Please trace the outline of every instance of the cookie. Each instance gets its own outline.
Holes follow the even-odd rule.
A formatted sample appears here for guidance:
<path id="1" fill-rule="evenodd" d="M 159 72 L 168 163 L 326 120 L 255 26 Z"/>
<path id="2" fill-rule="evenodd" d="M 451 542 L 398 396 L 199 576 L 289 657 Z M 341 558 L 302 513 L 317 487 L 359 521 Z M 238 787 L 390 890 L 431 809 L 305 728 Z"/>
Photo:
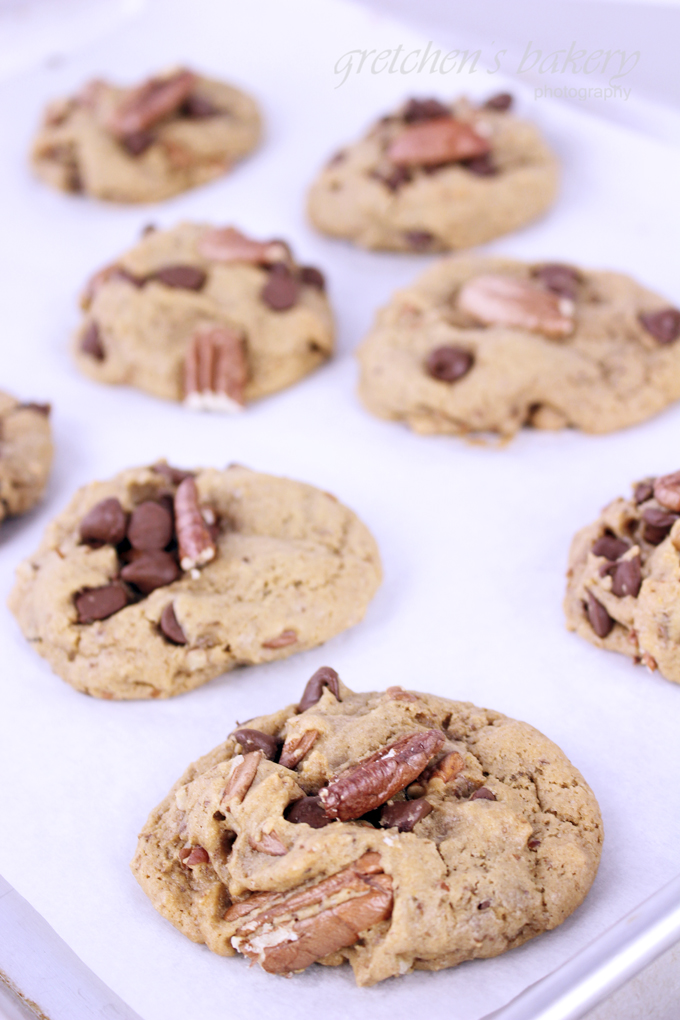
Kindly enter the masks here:
<path id="1" fill-rule="evenodd" d="M 289 975 L 317 962 L 333 966 L 350 961 L 358 984 L 367 985 L 417 969 L 438 970 L 475 958 L 496 956 L 563 922 L 584 899 L 597 872 L 603 835 L 599 809 L 591 789 L 557 746 L 529 725 L 468 703 L 391 687 L 384 693 L 352 693 L 329 667 L 322 667 L 308 682 L 301 703 L 243 724 L 222 744 L 190 767 L 146 821 L 131 868 L 156 909 L 185 935 L 223 956 L 241 953 L 271 973 Z"/>
<path id="2" fill-rule="evenodd" d="M 578 532 L 570 549 L 567 590 L 564 605 L 568 628 L 599 647 L 625 654 L 672 681 L 680 683 L 680 523 L 680 471 L 668 475 L 647 478 L 633 485 L 631 497 L 616 499 L 605 508 L 598 519 Z"/>
<path id="3" fill-rule="evenodd" d="M 37 552 L 20 566 L 9 603 L 27 639 L 61 677 L 78 690 L 101 698 L 129 699 L 169 697 L 192 689 L 237 666 L 270 662 L 313 647 L 360 621 L 381 580 L 379 554 L 372 536 L 358 518 L 331 495 L 301 483 L 258 473 L 242 467 L 181 471 L 164 463 L 125 471 L 106 482 L 94 482 L 79 490 L 65 511 L 51 523 Z"/>
<path id="4" fill-rule="evenodd" d="M 411 99 L 393 114 L 380 119 L 362 140 L 338 152 L 324 168 L 309 192 L 308 211 L 313 224 L 323 233 L 350 240 L 366 248 L 416 252 L 433 252 L 474 246 L 516 229 L 537 217 L 553 203 L 558 185 L 558 164 L 536 127 L 507 113 L 513 99 L 505 93 L 477 107 L 463 97 L 447 105 L 435 100 Z"/>
<path id="5" fill-rule="evenodd" d="M 0 522 L 6 518 L 24 513 L 33 507 L 40 499 L 46 486 L 53 455 L 53 450 L 49 420 L 50 408 L 49 404 L 22 403 L 12 396 L 0 391 Z"/>
<path id="6" fill-rule="evenodd" d="M 101 199 L 127 203 L 159 201 L 220 176 L 257 146 L 260 136 L 260 117 L 255 100 L 234 87 L 182 68 L 155 76 L 136 87 L 123 88 L 98 79 L 88 82 L 75 96 L 49 104 L 30 153 L 35 173 L 50 185 L 67 192 L 83 193 Z"/>
<path id="7" fill-rule="evenodd" d="M 501 258 L 454 256 L 436 263 L 411 286 L 397 292 L 357 351 L 361 366 L 360 395 L 367 408 L 379 417 L 404 421 L 417 432 L 465 435 L 493 433 L 507 440 L 523 425 L 552 430 L 570 426 L 592 433 L 609 432 L 645 420 L 680 398 L 680 313 L 659 296 L 621 273 L 589 270 L 556 263 L 527 263 Z"/>
<path id="8" fill-rule="evenodd" d="M 215 228 L 202 224 L 183 223 L 169 231 L 148 230 L 137 246 L 92 276 L 80 301 L 86 314 L 74 340 L 73 353 L 79 369 L 98 382 L 132 385 L 160 398 L 184 402 L 189 408 L 225 412 L 242 410 L 246 403 L 290 386 L 326 361 L 333 352 L 334 328 L 323 275 L 316 267 L 297 265 L 285 241 L 257 242 L 231 227 Z"/>

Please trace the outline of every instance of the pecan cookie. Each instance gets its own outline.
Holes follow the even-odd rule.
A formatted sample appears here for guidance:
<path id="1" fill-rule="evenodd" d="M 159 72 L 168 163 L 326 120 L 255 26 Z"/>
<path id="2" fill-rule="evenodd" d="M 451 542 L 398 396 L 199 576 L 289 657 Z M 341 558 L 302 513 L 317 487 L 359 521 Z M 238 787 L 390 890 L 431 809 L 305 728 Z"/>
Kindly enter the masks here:
<path id="1" fill-rule="evenodd" d="M 360 621 L 381 580 L 379 554 L 372 536 L 358 518 L 331 495 L 304 484 L 243 469 L 181 471 L 162 462 L 154 466 L 127 470 L 106 482 L 95 482 L 79 490 L 65 511 L 51 523 L 37 552 L 20 566 L 9 604 L 28 640 L 62 678 L 79 690 L 102 698 L 131 699 L 172 696 L 194 688 L 239 665 L 266 663 L 315 646 Z"/>
<path id="2" fill-rule="evenodd" d="M 512 437 L 523 424 L 550 430 L 570 426 L 592 433 L 612 431 L 647 419 L 680 397 L 680 313 L 659 296 L 621 273 L 587 270 L 556 263 L 529 264 L 509 259 L 455 256 L 436 263 L 411 286 L 398 292 L 383 310 L 357 352 L 361 365 L 360 394 L 367 408 L 380 417 L 405 421 L 416 432 L 454 434 L 494 433 L 505 438 Z"/>
<path id="3" fill-rule="evenodd" d="M 680 683 L 680 523 L 680 471 L 664 476 L 647 478 L 634 484 L 631 498 L 617 498 L 604 509 L 599 518 L 576 534 L 570 551 L 567 590 L 564 604 L 568 628 L 599 647 L 625 654 L 674 682 Z"/>
<path id="4" fill-rule="evenodd" d="M 327 666 L 310 679 L 300 704 L 248 722 L 187 771 L 149 818 L 140 836 L 131 869 L 157 910 L 189 938 L 224 956 L 241 953 L 273 974 L 291 974 L 317 962 L 335 966 L 349 959 L 359 985 L 367 985 L 417 969 L 440 970 L 474 958 L 495 956 L 561 923 L 583 901 L 597 872 L 603 835 L 599 809 L 592 791 L 558 747 L 531 726 L 467 703 L 391 687 L 384 693 L 352 693 Z"/>
<path id="5" fill-rule="evenodd" d="M 557 190 L 558 173 L 556 160 L 534 126 L 507 113 L 513 99 L 504 93 L 477 107 L 464 98 L 446 105 L 434 99 L 411 99 L 394 114 L 382 118 L 362 140 L 336 153 L 311 187 L 308 206 L 310 218 L 319 230 L 369 248 L 421 252 L 441 251 L 474 246 L 518 228 L 538 216 L 552 204 Z"/>
<path id="6" fill-rule="evenodd" d="M 230 85 L 181 69 L 155 76 L 136 87 L 122 88 L 101 80 L 91 80 L 75 96 L 49 104 L 32 148 L 31 159 L 36 173 L 50 185 L 68 192 L 82 192 L 101 199 L 123 202 L 155 202 L 218 177 L 257 145 L 260 135 L 260 119 L 255 100 Z"/>
<path id="7" fill-rule="evenodd" d="M 0 392 L 0 520 L 26 512 L 38 502 L 45 488 L 52 460 L 53 450 L 49 420 L 50 406 L 46 404 L 22 403 L 8 393 Z"/>
<path id="8" fill-rule="evenodd" d="M 282 241 L 261 242 L 250 239 L 232 227 L 218 228 L 186 222 L 168 231 L 148 230 L 137 246 L 92 276 L 80 301 L 86 315 L 74 341 L 74 356 L 80 369 L 98 382 L 133 385 L 163 399 L 182 401 L 190 408 L 215 411 L 239 411 L 248 402 L 292 385 L 331 356 L 333 348 L 333 322 L 322 273 L 314 267 L 295 264 L 288 245 Z"/>

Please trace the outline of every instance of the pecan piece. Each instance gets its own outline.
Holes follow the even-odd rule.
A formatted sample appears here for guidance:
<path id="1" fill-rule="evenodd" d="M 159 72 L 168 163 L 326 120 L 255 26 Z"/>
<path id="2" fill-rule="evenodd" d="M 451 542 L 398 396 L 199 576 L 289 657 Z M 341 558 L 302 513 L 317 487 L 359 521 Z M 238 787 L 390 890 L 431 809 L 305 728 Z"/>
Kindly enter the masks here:
<path id="1" fill-rule="evenodd" d="M 197 75 L 187 70 L 182 70 L 164 78 L 152 78 L 128 92 L 107 119 L 106 128 L 115 137 L 121 140 L 145 131 L 160 120 L 179 109 L 192 92 L 197 82 Z"/>
<path id="2" fill-rule="evenodd" d="M 312 963 L 340 949 L 354 945 L 362 932 L 377 923 L 390 917 L 393 904 L 392 879 L 381 871 L 378 854 L 369 853 L 354 864 L 312 887 L 289 894 L 264 894 L 234 905 L 226 911 L 225 920 L 230 921 L 245 918 L 230 941 L 235 948 L 269 973 L 286 974 L 304 969 Z M 306 915 L 302 920 L 297 916 L 303 911 Z"/>
<path id="3" fill-rule="evenodd" d="M 244 756 L 237 756 L 233 761 L 232 770 L 224 788 L 220 802 L 220 809 L 229 808 L 229 803 L 234 800 L 241 803 L 253 782 L 263 755 L 261 751 L 257 750 L 248 753 Z"/>
<path id="4" fill-rule="evenodd" d="M 215 557 L 216 547 L 208 527 L 201 513 L 198 503 L 198 493 L 193 476 L 183 480 L 178 487 L 174 500 L 175 527 L 178 541 L 180 566 L 186 571 L 208 562 Z"/>
<path id="5" fill-rule="evenodd" d="M 465 760 L 459 752 L 453 751 L 444 756 L 436 765 L 428 778 L 428 785 L 434 780 L 440 780 L 445 784 L 455 779 L 462 772 L 465 767 Z"/>
<path id="6" fill-rule="evenodd" d="M 286 245 L 280 241 L 260 242 L 249 238 L 233 227 L 207 229 L 197 241 L 197 252 L 205 258 L 219 262 L 244 262 L 256 265 L 269 265 L 279 262 L 286 262 L 290 260 L 290 253 Z"/>
<path id="7" fill-rule="evenodd" d="M 396 166 L 433 166 L 482 156 L 490 151 L 489 142 L 476 133 L 470 124 L 447 116 L 415 123 L 405 128 L 388 147 L 387 156 Z"/>
<path id="8" fill-rule="evenodd" d="M 285 647 L 297 643 L 298 638 L 296 630 L 286 629 L 277 636 L 262 643 L 262 647 L 269 649 L 276 649 Z"/>
<path id="9" fill-rule="evenodd" d="M 654 484 L 653 493 L 658 503 L 667 509 L 676 512 L 680 512 L 680 470 L 657 478 Z"/>
<path id="10" fill-rule="evenodd" d="M 499 274 L 484 274 L 468 280 L 460 289 L 457 300 L 458 307 L 485 325 L 502 325 L 522 328 L 555 339 L 566 337 L 572 333 L 574 328 L 574 307 L 573 302 L 529 281 Z"/>
<path id="11" fill-rule="evenodd" d="M 288 853 L 288 849 L 283 843 L 275 831 L 269 833 L 262 833 L 257 841 L 250 838 L 249 841 L 251 848 L 258 852 L 267 854 L 271 856 L 282 856 Z"/>
<path id="12" fill-rule="evenodd" d="M 424 769 L 428 762 L 443 744 L 444 736 L 441 731 L 432 729 L 404 736 L 330 782 L 328 786 L 319 791 L 320 800 L 329 817 L 346 821 L 357 818 L 381 805 L 415 780 Z"/>
<path id="13" fill-rule="evenodd" d="M 224 412 L 234 412 L 242 410 L 245 404 L 244 391 L 249 374 L 244 341 L 237 331 L 224 326 L 212 326 L 198 328 L 190 339 L 184 362 L 184 404 L 191 409 Z"/>
<path id="14" fill-rule="evenodd" d="M 200 844 L 192 847 L 185 847 L 179 851 L 179 859 L 181 864 L 185 867 L 192 867 L 201 864 L 209 863 L 210 858 L 206 850 Z"/>
<path id="15" fill-rule="evenodd" d="M 300 735 L 287 738 L 283 746 L 278 764 L 290 769 L 294 769 L 310 750 L 317 739 L 320 732 L 314 729 L 310 729 Z"/>

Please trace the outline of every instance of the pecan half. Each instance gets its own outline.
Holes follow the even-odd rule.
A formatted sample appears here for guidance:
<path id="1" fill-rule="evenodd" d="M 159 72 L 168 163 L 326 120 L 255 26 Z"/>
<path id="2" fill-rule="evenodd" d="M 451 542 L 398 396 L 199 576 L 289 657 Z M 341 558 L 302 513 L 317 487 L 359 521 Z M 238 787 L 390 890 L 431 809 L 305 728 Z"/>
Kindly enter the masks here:
<path id="1" fill-rule="evenodd" d="M 242 757 L 233 758 L 234 765 L 224 788 L 220 802 L 220 808 L 229 809 L 229 803 L 235 800 L 241 803 L 253 782 L 263 755 L 261 751 L 257 750 L 249 753 Z"/>
<path id="2" fill-rule="evenodd" d="M 224 326 L 210 326 L 197 329 L 190 339 L 184 361 L 184 404 L 191 409 L 222 412 L 242 411 L 245 403 L 244 392 L 249 373 L 244 341 L 237 331 Z"/>
<path id="3" fill-rule="evenodd" d="M 122 140 L 127 137 L 144 131 L 178 109 L 190 95 L 198 80 L 195 74 L 187 70 L 182 70 L 164 78 L 151 78 L 138 87 L 127 92 L 107 119 L 106 128 L 115 137 Z"/>
<path id="4" fill-rule="evenodd" d="M 185 478 L 178 487 L 174 499 L 175 528 L 179 547 L 180 566 L 186 571 L 208 562 L 213 559 L 216 553 L 216 547 L 208 527 L 201 513 L 198 502 L 198 494 L 194 478 Z"/>
<path id="5" fill-rule="evenodd" d="M 320 800 L 329 817 L 346 821 L 357 818 L 379 806 L 415 780 L 424 769 L 428 762 L 443 744 L 444 736 L 441 731 L 432 729 L 411 734 L 401 738 L 341 775 L 319 791 Z"/>
<path id="6" fill-rule="evenodd" d="M 280 262 L 290 262 L 290 253 L 286 245 L 280 241 L 260 242 L 249 238 L 233 227 L 207 229 L 198 240 L 197 249 L 200 255 L 210 260 L 227 263 L 234 262 L 242 262 L 264 266 Z"/>
<path id="7" fill-rule="evenodd" d="M 485 325 L 502 325 L 521 328 L 556 339 L 569 336 L 574 330 L 574 306 L 572 301 L 529 281 L 498 274 L 484 274 L 468 280 L 460 289 L 457 300 L 458 307 Z"/>
<path id="8" fill-rule="evenodd" d="M 304 969 L 312 963 L 340 949 L 353 945 L 362 931 L 391 916 L 393 903 L 392 879 L 381 870 L 379 855 L 370 852 L 354 864 L 313 886 L 286 894 L 264 894 L 234 905 L 224 915 L 227 922 L 244 918 L 231 940 L 233 947 L 270 973 L 285 974 Z"/>
<path id="9" fill-rule="evenodd" d="M 432 166 L 474 158 L 488 153 L 491 147 L 488 141 L 477 134 L 470 124 L 450 117 L 439 117 L 422 122 L 414 123 L 403 130 L 388 147 L 387 156 L 396 166 Z"/>
<path id="10" fill-rule="evenodd" d="M 314 729 L 310 729 L 300 735 L 287 738 L 283 746 L 278 764 L 290 769 L 294 769 L 310 750 L 317 739 L 320 732 Z"/>

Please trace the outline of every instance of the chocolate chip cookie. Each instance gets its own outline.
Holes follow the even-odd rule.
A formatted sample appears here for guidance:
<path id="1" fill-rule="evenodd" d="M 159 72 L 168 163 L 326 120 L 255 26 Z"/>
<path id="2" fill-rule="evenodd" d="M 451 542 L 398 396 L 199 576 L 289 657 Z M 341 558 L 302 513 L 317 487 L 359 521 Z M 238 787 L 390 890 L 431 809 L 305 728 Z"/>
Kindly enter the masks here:
<path id="1" fill-rule="evenodd" d="M 10 516 L 20 515 L 33 507 L 39 500 L 45 488 L 52 460 L 53 450 L 49 420 L 50 408 L 48 404 L 22 403 L 8 393 L 0 392 L 0 522 Z"/>
<path id="2" fill-rule="evenodd" d="M 367 985 L 417 969 L 440 970 L 474 958 L 496 956 L 563 922 L 584 899 L 597 872 L 603 835 L 599 809 L 592 791 L 558 747 L 531 726 L 469 704 L 391 686 L 385 693 L 352 693 L 330 667 L 323 667 L 309 680 L 300 703 L 240 725 L 221 745 L 189 767 L 164 801 L 152 812 L 140 836 L 131 869 L 158 911 L 191 939 L 226 957 L 239 952 L 271 973 L 289 975 L 317 962 L 332 966 L 350 961 L 358 984 Z"/>
<path id="3" fill-rule="evenodd" d="M 296 264 L 287 243 L 277 240 L 261 242 L 247 237 L 233 227 L 219 228 L 185 222 L 168 231 L 148 230 L 137 246 L 92 276 L 80 301 L 86 315 L 74 341 L 73 353 L 80 369 L 96 381 L 117 384 L 130 384 L 163 399 L 183 401 L 188 408 L 224 412 L 240 411 L 250 401 L 285 388 L 311 372 L 332 355 L 334 336 L 333 318 L 326 295 L 324 275 L 315 267 Z"/>
<path id="4" fill-rule="evenodd" d="M 36 173 L 49 184 L 66 192 L 81 192 L 100 199 L 129 203 L 159 201 L 222 175 L 257 145 L 260 135 L 260 118 L 255 100 L 233 87 L 182 68 L 158 75 L 135 87 L 123 88 L 102 80 L 89 81 L 75 96 L 49 104 L 32 148 L 31 159 Z"/>
<path id="5" fill-rule="evenodd" d="M 508 113 L 513 97 L 503 93 L 476 107 L 464 97 L 446 105 L 435 99 L 411 99 L 395 113 L 380 119 L 364 138 L 334 155 L 310 189 L 308 208 L 312 223 L 325 234 L 348 239 L 366 248 L 419 252 L 441 251 L 474 246 L 518 228 L 544 212 L 554 201 L 558 180 L 557 161 L 534 126 Z"/>
<path id="6" fill-rule="evenodd" d="M 523 424 L 550 430 L 570 426 L 592 433 L 608 432 L 645 420 L 680 398 L 680 312 L 658 295 L 620 273 L 589 270 L 557 263 L 525 263 L 508 259 L 457 256 L 436 263 L 411 286 L 398 292 L 383 310 L 357 352 L 361 365 L 360 394 L 367 408 L 380 417 L 404 421 L 418 432 L 466 435 L 494 433 L 503 438 L 512 437 Z"/>
<path id="7" fill-rule="evenodd" d="M 61 677 L 77 689 L 104 699 L 166 698 L 192 689 L 237 666 L 270 662 L 313 647 L 360 621 L 381 580 L 379 554 L 372 536 L 358 518 L 332 496 L 305 484 L 253 472 L 243 467 L 182 471 L 164 463 L 125 471 L 106 482 L 94 482 L 79 490 L 65 511 L 51 523 L 37 552 L 20 566 L 9 602 L 25 636 Z"/>
<path id="8" fill-rule="evenodd" d="M 663 476 L 646 478 L 634 484 L 630 498 L 617 498 L 604 509 L 599 518 L 576 534 L 570 552 L 565 610 L 568 628 L 599 647 L 622 653 L 653 670 L 657 669 L 667 679 L 680 684 L 680 520 L 680 471 Z"/>

